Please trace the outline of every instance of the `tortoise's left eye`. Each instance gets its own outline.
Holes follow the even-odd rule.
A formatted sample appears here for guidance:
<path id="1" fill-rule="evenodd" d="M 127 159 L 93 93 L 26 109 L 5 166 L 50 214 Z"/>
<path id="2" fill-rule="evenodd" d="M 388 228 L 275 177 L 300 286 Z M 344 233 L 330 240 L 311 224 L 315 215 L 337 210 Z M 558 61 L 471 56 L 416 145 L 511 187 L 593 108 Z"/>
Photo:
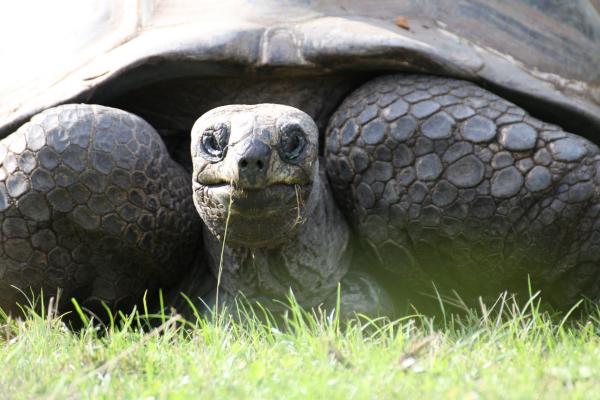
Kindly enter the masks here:
<path id="1" fill-rule="evenodd" d="M 280 157 L 287 162 L 294 162 L 300 160 L 307 143 L 306 135 L 299 125 L 284 126 L 281 131 L 279 150 Z"/>
<path id="2" fill-rule="evenodd" d="M 222 160 L 225 156 L 227 148 L 229 133 L 229 128 L 225 125 L 218 125 L 203 132 L 200 142 L 200 149 L 203 156 L 210 161 L 216 162 Z"/>

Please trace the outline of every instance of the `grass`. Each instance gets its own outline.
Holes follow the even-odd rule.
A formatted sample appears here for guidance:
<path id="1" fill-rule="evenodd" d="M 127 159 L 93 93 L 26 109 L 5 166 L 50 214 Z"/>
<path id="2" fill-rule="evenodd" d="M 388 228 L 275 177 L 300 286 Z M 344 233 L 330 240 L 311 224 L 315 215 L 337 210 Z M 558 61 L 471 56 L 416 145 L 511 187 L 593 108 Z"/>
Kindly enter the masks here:
<path id="1" fill-rule="evenodd" d="M 80 331 L 72 331 L 52 312 L 30 313 L 21 321 L 4 317 L 0 329 L 0 397 L 13 399 L 48 398 L 136 398 L 277 399 L 464 398 L 600 398 L 600 309 L 588 305 L 584 317 L 570 318 L 568 314 L 552 315 L 540 310 L 539 298 L 535 296 L 521 308 L 509 296 L 503 296 L 494 304 L 453 314 L 446 310 L 437 318 L 415 314 L 396 321 L 358 319 L 342 326 L 333 313 L 303 311 L 292 301 L 286 317 L 276 322 L 267 315 L 260 317 L 243 307 L 238 318 L 221 316 L 189 322 L 176 315 L 152 316 L 140 311 L 119 318 L 107 325 L 87 323 Z"/>

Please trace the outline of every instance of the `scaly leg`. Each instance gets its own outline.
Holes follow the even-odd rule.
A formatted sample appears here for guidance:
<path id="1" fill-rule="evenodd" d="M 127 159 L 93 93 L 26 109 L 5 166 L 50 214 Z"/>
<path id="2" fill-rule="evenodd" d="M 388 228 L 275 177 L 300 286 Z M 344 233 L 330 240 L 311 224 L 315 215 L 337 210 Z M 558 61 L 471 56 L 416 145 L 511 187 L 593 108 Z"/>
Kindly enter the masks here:
<path id="1" fill-rule="evenodd" d="M 582 294 L 595 297 L 599 295 L 600 225 L 598 218 L 600 203 L 598 187 L 599 149 L 590 141 L 533 118 L 517 106 L 469 82 L 440 77 L 397 74 L 374 79 L 347 97 L 331 119 L 326 138 L 327 171 L 337 199 L 353 227 L 376 256 L 376 263 L 399 275 L 398 282 L 415 287 L 419 281 L 431 293 L 431 281 L 448 290 L 455 290 L 469 300 L 481 295 L 496 296 L 501 290 L 526 291 L 528 275 L 535 287 L 544 289 L 543 296 L 557 305 L 566 306 Z"/>
<path id="2" fill-rule="evenodd" d="M 142 119 L 126 112 L 101 106 L 66 105 L 44 111 L 0 142 L 0 225 L 2 229 L 0 252 L 0 307 L 11 312 L 17 311 L 16 303 L 26 302 L 20 293 L 54 295 L 59 287 L 63 290 L 63 303 L 68 303 L 72 296 L 89 307 L 102 301 L 113 307 L 128 307 L 141 300 L 144 290 L 170 284 L 179 279 L 191 264 L 191 259 L 199 244 L 200 221 L 192 203 L 190 176 L 171 160 L 158 134 Z"/>

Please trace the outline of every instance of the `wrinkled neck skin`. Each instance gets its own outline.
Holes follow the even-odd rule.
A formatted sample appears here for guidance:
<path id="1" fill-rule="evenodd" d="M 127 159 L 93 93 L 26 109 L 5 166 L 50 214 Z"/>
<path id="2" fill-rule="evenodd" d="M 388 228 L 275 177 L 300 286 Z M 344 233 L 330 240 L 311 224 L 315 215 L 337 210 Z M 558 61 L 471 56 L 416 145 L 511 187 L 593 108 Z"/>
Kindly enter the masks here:
<path id="1" fill-rule="evenodd" d="M 276 301 L 285 301 L 291 290 L 299 304 L 305 307 L 313 307 L 321 303 L 337 288 L 337 284 L 348 271 L 351 257 L 349 228 L 335 204 L 324 173 L 321 168 L 315 175 L 311 193 L 298 223 L 286 237 L 273 246 L 257 247 L 231 246 L 221 241 L 205 227 L 204 232 L 204 243 L 208 251 L 210 268 L 217 277 L 222 264 L 220 290 L 234 296 L 241 294 L 251 302 L 257 302 L 272 310 L 282 309 L 282 305 Z"/>

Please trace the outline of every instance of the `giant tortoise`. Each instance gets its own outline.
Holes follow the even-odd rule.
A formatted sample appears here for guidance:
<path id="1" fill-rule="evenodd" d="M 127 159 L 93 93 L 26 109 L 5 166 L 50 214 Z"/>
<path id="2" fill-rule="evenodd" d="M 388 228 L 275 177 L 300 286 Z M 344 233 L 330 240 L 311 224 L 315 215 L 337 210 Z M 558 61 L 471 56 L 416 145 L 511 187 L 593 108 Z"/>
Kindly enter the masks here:
<path id="1" fill-rule="evenodd" d="M 600 140 L 600 3 L 596 1 L 502 0 L 358 1 L 348 0 L 228 1 L 154 0 L 129 1 L 67 0 L 43 3 L 23 1 L 1 12 L 0 145 L 0 306 L 12 313 L 24 294 L 63 292 L 63 307 L 71 297 L 92 308 L 103 302 L 113 308 L 128 308 L 159 288 L 210 303 L 242 295 L 275 310 L 291 292 L 302 306 L 334 306 L 337 300 L 346 311 L 391 315 L 398 301 L 434 287 L 445 294 L 455 290 L 468 301 L 505 290 L 520 293 L 532 282 L 554 306 L 567 307 L 583 295 L 595 299 L 600 295 L 600 152 L 594 142 Z"/>

